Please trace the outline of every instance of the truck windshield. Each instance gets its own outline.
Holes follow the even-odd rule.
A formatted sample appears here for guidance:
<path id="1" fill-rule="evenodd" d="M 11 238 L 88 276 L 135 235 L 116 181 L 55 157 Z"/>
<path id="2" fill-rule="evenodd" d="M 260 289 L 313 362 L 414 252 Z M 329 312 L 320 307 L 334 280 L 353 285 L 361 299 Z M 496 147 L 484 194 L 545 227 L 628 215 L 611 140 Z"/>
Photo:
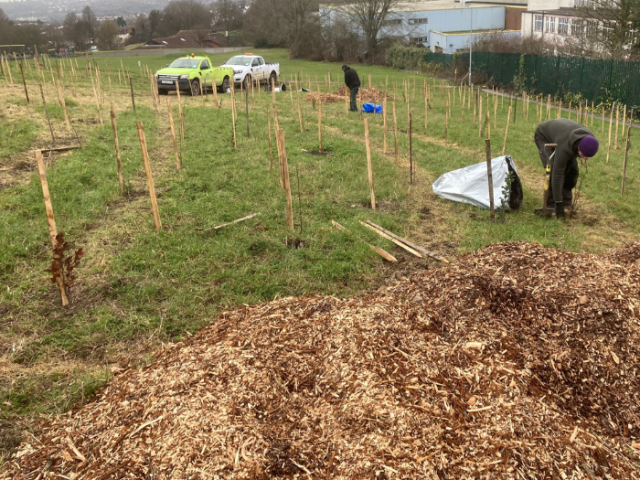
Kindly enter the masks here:
<path id="1" fill-rule="evenodd" d="M 195 69 L 198 67 L 200 60 L 195 59 L 183 58 L 182 59 L 178 59 L 171 63 L 169 67 L 170 68 L 184 68 Z"/>
<path id="2" fill-rule="evenodd" d="M 252 60 L 252 57 L 242 56 L 235 56 L 226 62 L 227 65 L 230 65 L 249 66 Z"/>

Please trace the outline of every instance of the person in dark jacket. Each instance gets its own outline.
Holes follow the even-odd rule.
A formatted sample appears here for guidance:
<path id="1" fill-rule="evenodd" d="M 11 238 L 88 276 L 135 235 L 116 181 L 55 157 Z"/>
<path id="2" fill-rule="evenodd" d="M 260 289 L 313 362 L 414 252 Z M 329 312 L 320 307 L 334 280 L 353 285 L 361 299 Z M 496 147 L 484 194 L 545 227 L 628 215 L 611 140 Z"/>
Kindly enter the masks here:
<path id="1" fill-rule="evenodd" d="M 358 91 L 361 84 L 359 77 L 356 71 L 348 66 L 343 64 L 342 69 L 345 74 L 345 82 L 346 86 L 350 89 L 350 111 L 354 112 L 358 112 L 358 106 L 356 100 Z"/>
<path id="2" fill-rule="evenodd" d="M 557 218 L 565 218 L 565 207 L 572 207 L 572 191 L 575 187 L 579 178 L 578 158 L 591 158 L 598 152 L 599 142 L 587 127 L 568 119 L 561 118 L 542 122 L 535 131 L 534 139 L 544 168 L 546 168 L 552 149 L 546 150 L 544 144 L 557 144 L 552 162 L 550 183 L 549 188 L 548 208 L 555 211 Z M 537 210 L 536 213 L 546 213 Z"/>

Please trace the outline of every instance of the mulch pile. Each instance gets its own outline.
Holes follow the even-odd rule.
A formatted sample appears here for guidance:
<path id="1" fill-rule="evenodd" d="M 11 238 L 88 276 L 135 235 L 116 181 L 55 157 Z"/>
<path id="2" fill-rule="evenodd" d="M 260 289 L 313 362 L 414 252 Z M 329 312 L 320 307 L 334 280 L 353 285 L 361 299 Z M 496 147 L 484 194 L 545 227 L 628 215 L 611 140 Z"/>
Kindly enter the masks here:
<path id="1" fill-rule="evenodd" d="M 156 361 L 142 370 L 129 370 L 116 377 L 92 403 L 66 415 L 43 421 L 36 439 L 23 445 L 8 466 L 8 479 L 39 479 L 44 469 L 76 479 L 203 479 L 207 478 L 456 479 L 470 478 L 549 479 L 639 478 L 640 392 L 640 242 L 610 255 L 573 254 L 526 243 L 497 244 L 465 256 L 443 268 L 425 271 L 370 294 L 347 299 L 328 297 L 288 298 L 224 313 L 215 324 L 185 342 L 168 346 L 158 353 Z"/>
<path id="2" fill-rule="evenodd" d="M 345 85 L 331 94 L 315 92 L 310 92 L 305 95 L 304 100 L 308 102 L 321 100 L 324 103 L 332 103 L 345 102 L 345 97 L 350 97 L 350 91 Z M 374 88 L 360 88 L 358 94 L 358 102 L 371 102 L 381 104 L 385 96 L 384 92 Z"/>

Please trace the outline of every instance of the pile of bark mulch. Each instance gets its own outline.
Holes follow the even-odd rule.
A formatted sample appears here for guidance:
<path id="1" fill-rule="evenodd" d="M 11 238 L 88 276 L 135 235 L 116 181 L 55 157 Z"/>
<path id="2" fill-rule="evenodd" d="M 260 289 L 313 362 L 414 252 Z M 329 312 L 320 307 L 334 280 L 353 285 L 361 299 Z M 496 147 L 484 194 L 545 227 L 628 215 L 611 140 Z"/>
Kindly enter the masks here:
<path id="1" fill-rule="evenodd" d="M 8 479 L 41 479 L 45 470 L 74 479 L 203 479 L 207 478 L 456 479 L 471 478 L 550 479 L 639 478 L 640 392 L 640 243 L 610 255 L 573 254 L 544 248 L 537 244 L 513 243 L 489 246 L 443 268 L 426 271 L 370 294 L 344 300 L 331 297 L 288 298 L 225 313 L 210 327 L 183 343 L 167 346 L 146 369 L 127 371 L 116 377 L 92 403 L 66 415 L 42 421 L 37 438 L 22 447 L 8 465 Z"/>
<path id="2" fill-rule="evenodd" d="M 345 85 L 336 91 L 329 94 L 317 92 L 310 92 L 306 94 L 304 100 L 309 102 L 321 100 L 324 103 L 336 103 L 340 102 L 344 103 L 350 95 L 349 90 Z M 374 88 L 360 88 L 358 94 L 358 102 L 372 102 L 381 104 L 385 96 L 384 92 Z"/>

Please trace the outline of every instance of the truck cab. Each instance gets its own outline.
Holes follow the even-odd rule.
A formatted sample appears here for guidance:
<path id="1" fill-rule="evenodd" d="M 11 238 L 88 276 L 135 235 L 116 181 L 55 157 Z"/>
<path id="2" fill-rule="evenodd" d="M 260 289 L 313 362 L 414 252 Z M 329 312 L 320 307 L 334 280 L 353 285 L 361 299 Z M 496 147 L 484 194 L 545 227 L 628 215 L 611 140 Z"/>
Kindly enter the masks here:
<path id="1" fill-rule="evenodd" d="M 192 53 L 190 56 L 182 57 L 175 60 L 165 68 L 160 70 L 156 73 L 156 77 L 159 95 L 166 95 L 170 91 L 175 91 L 176 87 L 182 92 L 193 95 L 200 95 L 203 89 L 211 88 L 216 88 L 220 91 L 224 92 L 228 89 L 233 73 L 233 68 L 227 67 L 214 67 L 208 56 L 196 56 Z"/>

